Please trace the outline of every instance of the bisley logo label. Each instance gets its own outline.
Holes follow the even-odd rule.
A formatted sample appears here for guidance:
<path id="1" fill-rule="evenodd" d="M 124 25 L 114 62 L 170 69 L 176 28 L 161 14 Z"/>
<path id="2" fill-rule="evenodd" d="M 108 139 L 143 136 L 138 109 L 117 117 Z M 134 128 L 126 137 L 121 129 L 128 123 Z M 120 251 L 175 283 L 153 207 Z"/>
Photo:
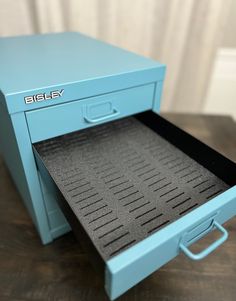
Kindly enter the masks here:
<path id="1" fill-rule="evenodd" d="M 37 102 L 45 101 L 50 100 L 52 100 L 56 98 L 62 97 L 64 93 L 64 89 L 60 89 L 62 90 L 58 90 L 52 91 L 48 93 L 41 93 L 30 96 L 23 97 L 26 104 L 31 104 Z"/>

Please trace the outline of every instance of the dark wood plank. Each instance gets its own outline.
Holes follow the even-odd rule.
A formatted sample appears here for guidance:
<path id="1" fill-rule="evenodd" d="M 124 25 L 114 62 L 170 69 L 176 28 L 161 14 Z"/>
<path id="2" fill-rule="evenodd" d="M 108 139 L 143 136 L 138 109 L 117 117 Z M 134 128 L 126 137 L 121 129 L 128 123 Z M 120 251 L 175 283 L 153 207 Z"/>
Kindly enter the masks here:
<path id="1" fill-rule="evenodd" d="M 87 258 L 72 233 L 65 235 L 47 246 L 43 246 L 12 182 L 9 173 L 0 157 L 0 286 L 0 301 L 45 300 L 68 300 L 72 301 L 95 300 L 108 300 L 103 289 L 102 281 L 93 270 Z M 172 300 L 176 301 L 199 300 L 235 300 L 236 292 L 236 218 L 226 224 L 230 236 L 227 242 L 215 252 L 201 262 L 192 262 L 182 254 L 133 288 L 118 300 Z M 230 117 L 213 116 L 166 114 L 165 117 L 227 156 L 236 162 L 236 125 Z M 195 249 L 201 249 L 209 243 L 217 236 L 213 233 L 198 243 Z"/>

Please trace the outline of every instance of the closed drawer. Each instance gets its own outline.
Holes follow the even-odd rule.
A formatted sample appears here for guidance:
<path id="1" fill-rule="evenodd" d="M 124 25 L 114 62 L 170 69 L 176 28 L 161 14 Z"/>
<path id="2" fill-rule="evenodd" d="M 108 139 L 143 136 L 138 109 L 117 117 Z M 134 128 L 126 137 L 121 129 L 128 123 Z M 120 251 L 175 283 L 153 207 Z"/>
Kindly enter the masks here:
<path id="1" fill-rule="evenodd" d="M 26 117 L 32 142 L 36 142 L 88 127 L 134 114 L 136 113 L 145 111 L 152 108 L 153 105 L 154 91 L 155 84 L 154 83 L 107 94 L 76 101 L 68 103 L 31 111 L 26 113 Z"/>
<path id="2" fill-rule="evenodd" d="M 50 231 L 53 238 L 54 239 L 70 231 L 71 229 L 69 225 L 56 200 L 54 193 L 53 194 L 52 183 L 50 184 L 48 180 L 46 184 L 40 174 L 39 172 L 38 174 L 39 178 L 43 195 L 44 202 L 47 213 L 48 220 L 50 228 Z"/>

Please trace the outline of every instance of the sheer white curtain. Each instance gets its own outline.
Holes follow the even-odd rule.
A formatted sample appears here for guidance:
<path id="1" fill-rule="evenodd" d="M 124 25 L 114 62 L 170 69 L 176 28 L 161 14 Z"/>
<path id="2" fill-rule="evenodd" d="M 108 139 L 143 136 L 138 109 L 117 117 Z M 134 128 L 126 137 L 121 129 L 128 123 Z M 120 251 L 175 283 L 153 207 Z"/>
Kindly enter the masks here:
<path id="1" fill-rule="evenodd" d="M 197 112 L 202 110 L 210 74 L 217 48 L 220 43 L 228 12 L 232 0 L 22 0 L 18 1 L 12 0 L 0 0 L 0 36 L 65 31 L 71 30 L 79 31 L 146 56 L 156 59 L 167 64 L 167 76 L 164 89 L 164 94 L 162 106 L 162 110 Z"/>

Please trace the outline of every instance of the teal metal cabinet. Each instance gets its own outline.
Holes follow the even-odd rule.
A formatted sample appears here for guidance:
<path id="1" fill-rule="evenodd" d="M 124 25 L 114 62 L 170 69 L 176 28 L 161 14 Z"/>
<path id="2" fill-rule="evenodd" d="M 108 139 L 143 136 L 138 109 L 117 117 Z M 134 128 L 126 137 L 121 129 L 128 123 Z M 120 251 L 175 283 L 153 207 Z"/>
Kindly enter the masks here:
<path id="1" fill-rule="evenodd" d="M 37 228 L 43 243 L 49 243 L 55 238 L 69 231 L 70 227 L 66 221 L 53 196 L 45 186 L 39 175 L 32 149 L 32 143 L 98 124 L 153 108 L 158 111 L 165 70 L 165 66 L 159 63 L 77 33 L 63 33 L 29 36 L 0 38 L 0 64 L 1 68 L 0 81 L 0 149 L 25 204 Z"/>
<path id="2" fill-rule="evenodd" d="M 88 242 L 92 249 L 93 259 L 97 258 L 106 291 L 110 299 L 115 299 L 137 283 L 183 251 L 192 260 L 200 260 L 209 254 L 225 241 L 228 235 L 222 224 L 236 214 L 236 168 L 234 164 L 192 137 L 165 121 L 158 115 L 165 73 L 165 65 L 118 48 L 78 33 L 62 33 L 42 35 L 6 38 L 0 38 L 0 150 L 44 245 L 72 229 L 76 232 L 77 227 L 84 235 L 78 235 L 82 242 Z M 57 155 L 57 146 L 53 149 L 55 141 L 66 138 L 71 133 L 76 136 L 89 131 L 96 136 L 100 126 L 110 126 L 115 122 L 125 120 L 131 116 L 158 135 L 160 141 L 167 141 L 171 145 L 168 150 L 178 149 L 192 160 L 207 170 L 223 184 L 224 189 L 182 216 L 181 211 L 173 221 L 163 222 L 161 228 L 147 235 L 138 241 L 134 240 L 130 246 L 111 256 L 103 255 L 94 241 L 84 229 L 84 219 L 80 219 L 75 213 L 74 207 L 68 203 L 66 195 L 58 188 L 58 184 L 50 173 L 36 145 L 50 145 L 50 160 Z M 187 247 L 214 229 L 221 232 L 221 238 L 199 254 L 193 254 Z M 128 170 L 127 174 L 136 186 L 140 179 Z M 136 143 L 143 142 L 139 149 L 146 145 L 141 134 Z M 141 167 L 145 173 L 148 165 Z M 227 174 L 221 172 L 227 169 Z M 150 172 L 155 169 L 152 165 Z"/>

